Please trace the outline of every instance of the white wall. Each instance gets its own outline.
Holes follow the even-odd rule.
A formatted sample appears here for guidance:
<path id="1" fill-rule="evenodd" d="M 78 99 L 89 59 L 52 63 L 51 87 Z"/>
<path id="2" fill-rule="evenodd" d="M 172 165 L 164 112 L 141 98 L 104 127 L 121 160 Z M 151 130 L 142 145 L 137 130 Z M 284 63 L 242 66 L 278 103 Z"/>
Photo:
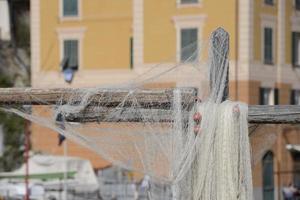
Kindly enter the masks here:
<path id="1" fill-rule="evenodd" d="M 0 0 L 0 39 L 3 40 L 9 40 L 11 39 L 10 26 L 9 9 L 7 0 Z"/>

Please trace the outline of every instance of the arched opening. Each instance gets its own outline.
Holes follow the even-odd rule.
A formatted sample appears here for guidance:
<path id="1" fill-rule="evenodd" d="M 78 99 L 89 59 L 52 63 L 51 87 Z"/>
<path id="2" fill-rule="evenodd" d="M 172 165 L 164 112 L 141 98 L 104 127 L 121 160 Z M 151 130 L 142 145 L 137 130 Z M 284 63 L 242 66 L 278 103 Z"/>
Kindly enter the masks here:
<path id="1" fill-rule="evenodd" d="M 274 200 L 274 161 L 273 162 L 274 158 L 273 153 L 270 151 L 268 151 L 263 157 L 262 161 L 263 179 L 263 200 Z"/>

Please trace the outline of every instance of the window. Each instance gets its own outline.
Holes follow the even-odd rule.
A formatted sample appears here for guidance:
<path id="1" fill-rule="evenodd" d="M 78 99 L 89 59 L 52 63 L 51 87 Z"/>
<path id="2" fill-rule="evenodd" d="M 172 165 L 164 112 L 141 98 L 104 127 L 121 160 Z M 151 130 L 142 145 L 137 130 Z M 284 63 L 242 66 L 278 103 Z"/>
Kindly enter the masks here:
<path id="1" fill-rule="evenodd" d="M 78 16 L 78 1 L 80 0 L 63 0 L 63 16 L 66 17 L 71 17 Z"/>
<path id="2" fill-rule="evenodd" d="M 300 156 L 299 152 L 296 151 L 292 149 L 291 148 L 290 152 L 292 156 L 293 160 L 293 180 L 294 186 L 298 188 L 300 185 L 300 172 L 299 174 L 300 170 Z"/>
<path id="3" fill-rule="evenodd" d="M 300 9 L 300 0 L 295 0 L 295 9 L 299 11 Z"/>
<path id="4" fill-rule="evenodd" d="M 264 44 L 264 64 L 273 64 L 273 29 L 271 28 L 264 28 L 264 36 L 263 40 Z"/>
<path id="5" fill-rule="evenodd" d="M 300 105 L 300 90 L 291 90 L 290 97 L 290 104 L 293 105 Z"/>
<path id="6" fill-rule="evenodd" d="M 271 152 L 267 152 L 264 156 L 262 160 L 263 176 L 263 200 L 274 200 L 274 178 L 273 159 L 273 153 Z"/>
<path id="7" fill-rule="evenodd" d="M 78 40 L 64 40 L 63 43 L 63 55 L 62 68 L 64 69 L 69 68 L 73 68 L 71 69 L 77 70 L 78 69 L 79 61 L 78 57 L 79 53 L 78 48 L 79 50 L 78 43 L 79 43 Z"/>
<path id="8" fill-rule="evenodd" d="M 181 33 L 181 57 L 180 57 L 182 62 L 191 61 L 195 61 L 198 57 L 197 51 L 198 47 L 198 29 L 196 28 L 191 28 L 187 29 L 181 29 L 180 35 Z"/>
<path id="9" fill-rule="evenodd" d="M 293 32 L 292 35 L 292 63 L 294 67 L 300 67 L 300 32 Z"/>
<path id="10" fill-rule="evenodd" d="M 274 0 L 264 0 L 264 3 L 267 5 L 274 5 Z"/>
<path id="11" fill-rule="evenodd" d="M 181 4 L 189 4 L 198 3 L 198 0 L 180 0 Z"/>
<path id="12" fill-rule="evenodd" d="M 260 104 L 263 105 L 272 105 L 276 104 L 275 105 L 279 104 L 279 91 L 276 87 L 276 89 L 266 88 L 260 88 Z"/>

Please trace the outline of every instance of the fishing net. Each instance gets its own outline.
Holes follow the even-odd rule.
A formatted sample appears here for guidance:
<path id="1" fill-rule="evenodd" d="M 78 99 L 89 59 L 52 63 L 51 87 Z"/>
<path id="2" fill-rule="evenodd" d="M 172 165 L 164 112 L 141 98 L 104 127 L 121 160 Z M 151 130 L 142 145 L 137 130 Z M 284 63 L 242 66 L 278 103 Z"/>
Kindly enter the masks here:
<path id="1" fill-rule="evenodd" d="M 44 105 L 18 108 L 12 106 L 1 109 L 15 113 L 27 119 L 56 131 L 70 139 L 91 149 L 102 157 L 114 164 L 124 168 L 144 173 L 148 175 L 153 186 L 149 190 L 149 198 L 154 199 L 163 199 L 155 186 L 156 184 L 171 185 L 173 199 L 213 200 L 228 199 L 237 199 L 248 200 L 252 199 L 252 178 L 247 116 L 247 105 L 227 100 L 228 70 L 228 34 L 220 29 L 213 34 L 208 45 L 190 44 L 182 50 L 181 55 L 187 55 L 183 52 L 193 50 L 193 54 L 187 57 L 181 56 L 181 62 L 175 65 L 166 63 L 158 65 L 137 76 L 137 78 L 126 83 L 90 88 L 74 89 L 62 94 L 58 93 L 55 105 L 46 105 L 50 102 L 43 102 L 40 96 L 31 95 L 30 99 Z"/>

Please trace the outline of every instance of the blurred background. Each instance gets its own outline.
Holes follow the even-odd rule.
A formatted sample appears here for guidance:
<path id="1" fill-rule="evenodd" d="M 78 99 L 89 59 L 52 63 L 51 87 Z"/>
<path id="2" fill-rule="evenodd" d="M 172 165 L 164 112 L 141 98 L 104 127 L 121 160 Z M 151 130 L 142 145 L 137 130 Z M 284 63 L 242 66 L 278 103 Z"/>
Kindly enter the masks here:
<path id="1" fill-rule="evenodd" d="M 111 0 L 0 0 L 0 87 L 91 87 L 127 82 L 152 67 L 161 64 L 170 66 L 185 60 L 192 55 L 195 49 L 180 51 L 191 43 L 203 46 L 209 39 L 210 33 L 218 27 L 223 27 L 230 35 L 230 99 L 251 104 L 273 105 L 282 104 L 300 105 L 300 0 Z M 149 199 L 147 192 L 149 177 L 114 166 L 93 152 L 66 139 L 62 136 L 41 126 L 27 122 L 13 115 L 0 112 L 0 199 L 118 199 Z M 300 186 L 300 125 L 250 125 L 252 151 L 254 195 L 256 200 L 277 200 L 284 199 L 285 191 L 294 188 L 296 200 Z M 171 191 L 167 185 L 152 186 L 161 189 L 162 199 L 171 199 Z M 164 85 L 176 86 L 176 82 L 169 82 Z"/>

